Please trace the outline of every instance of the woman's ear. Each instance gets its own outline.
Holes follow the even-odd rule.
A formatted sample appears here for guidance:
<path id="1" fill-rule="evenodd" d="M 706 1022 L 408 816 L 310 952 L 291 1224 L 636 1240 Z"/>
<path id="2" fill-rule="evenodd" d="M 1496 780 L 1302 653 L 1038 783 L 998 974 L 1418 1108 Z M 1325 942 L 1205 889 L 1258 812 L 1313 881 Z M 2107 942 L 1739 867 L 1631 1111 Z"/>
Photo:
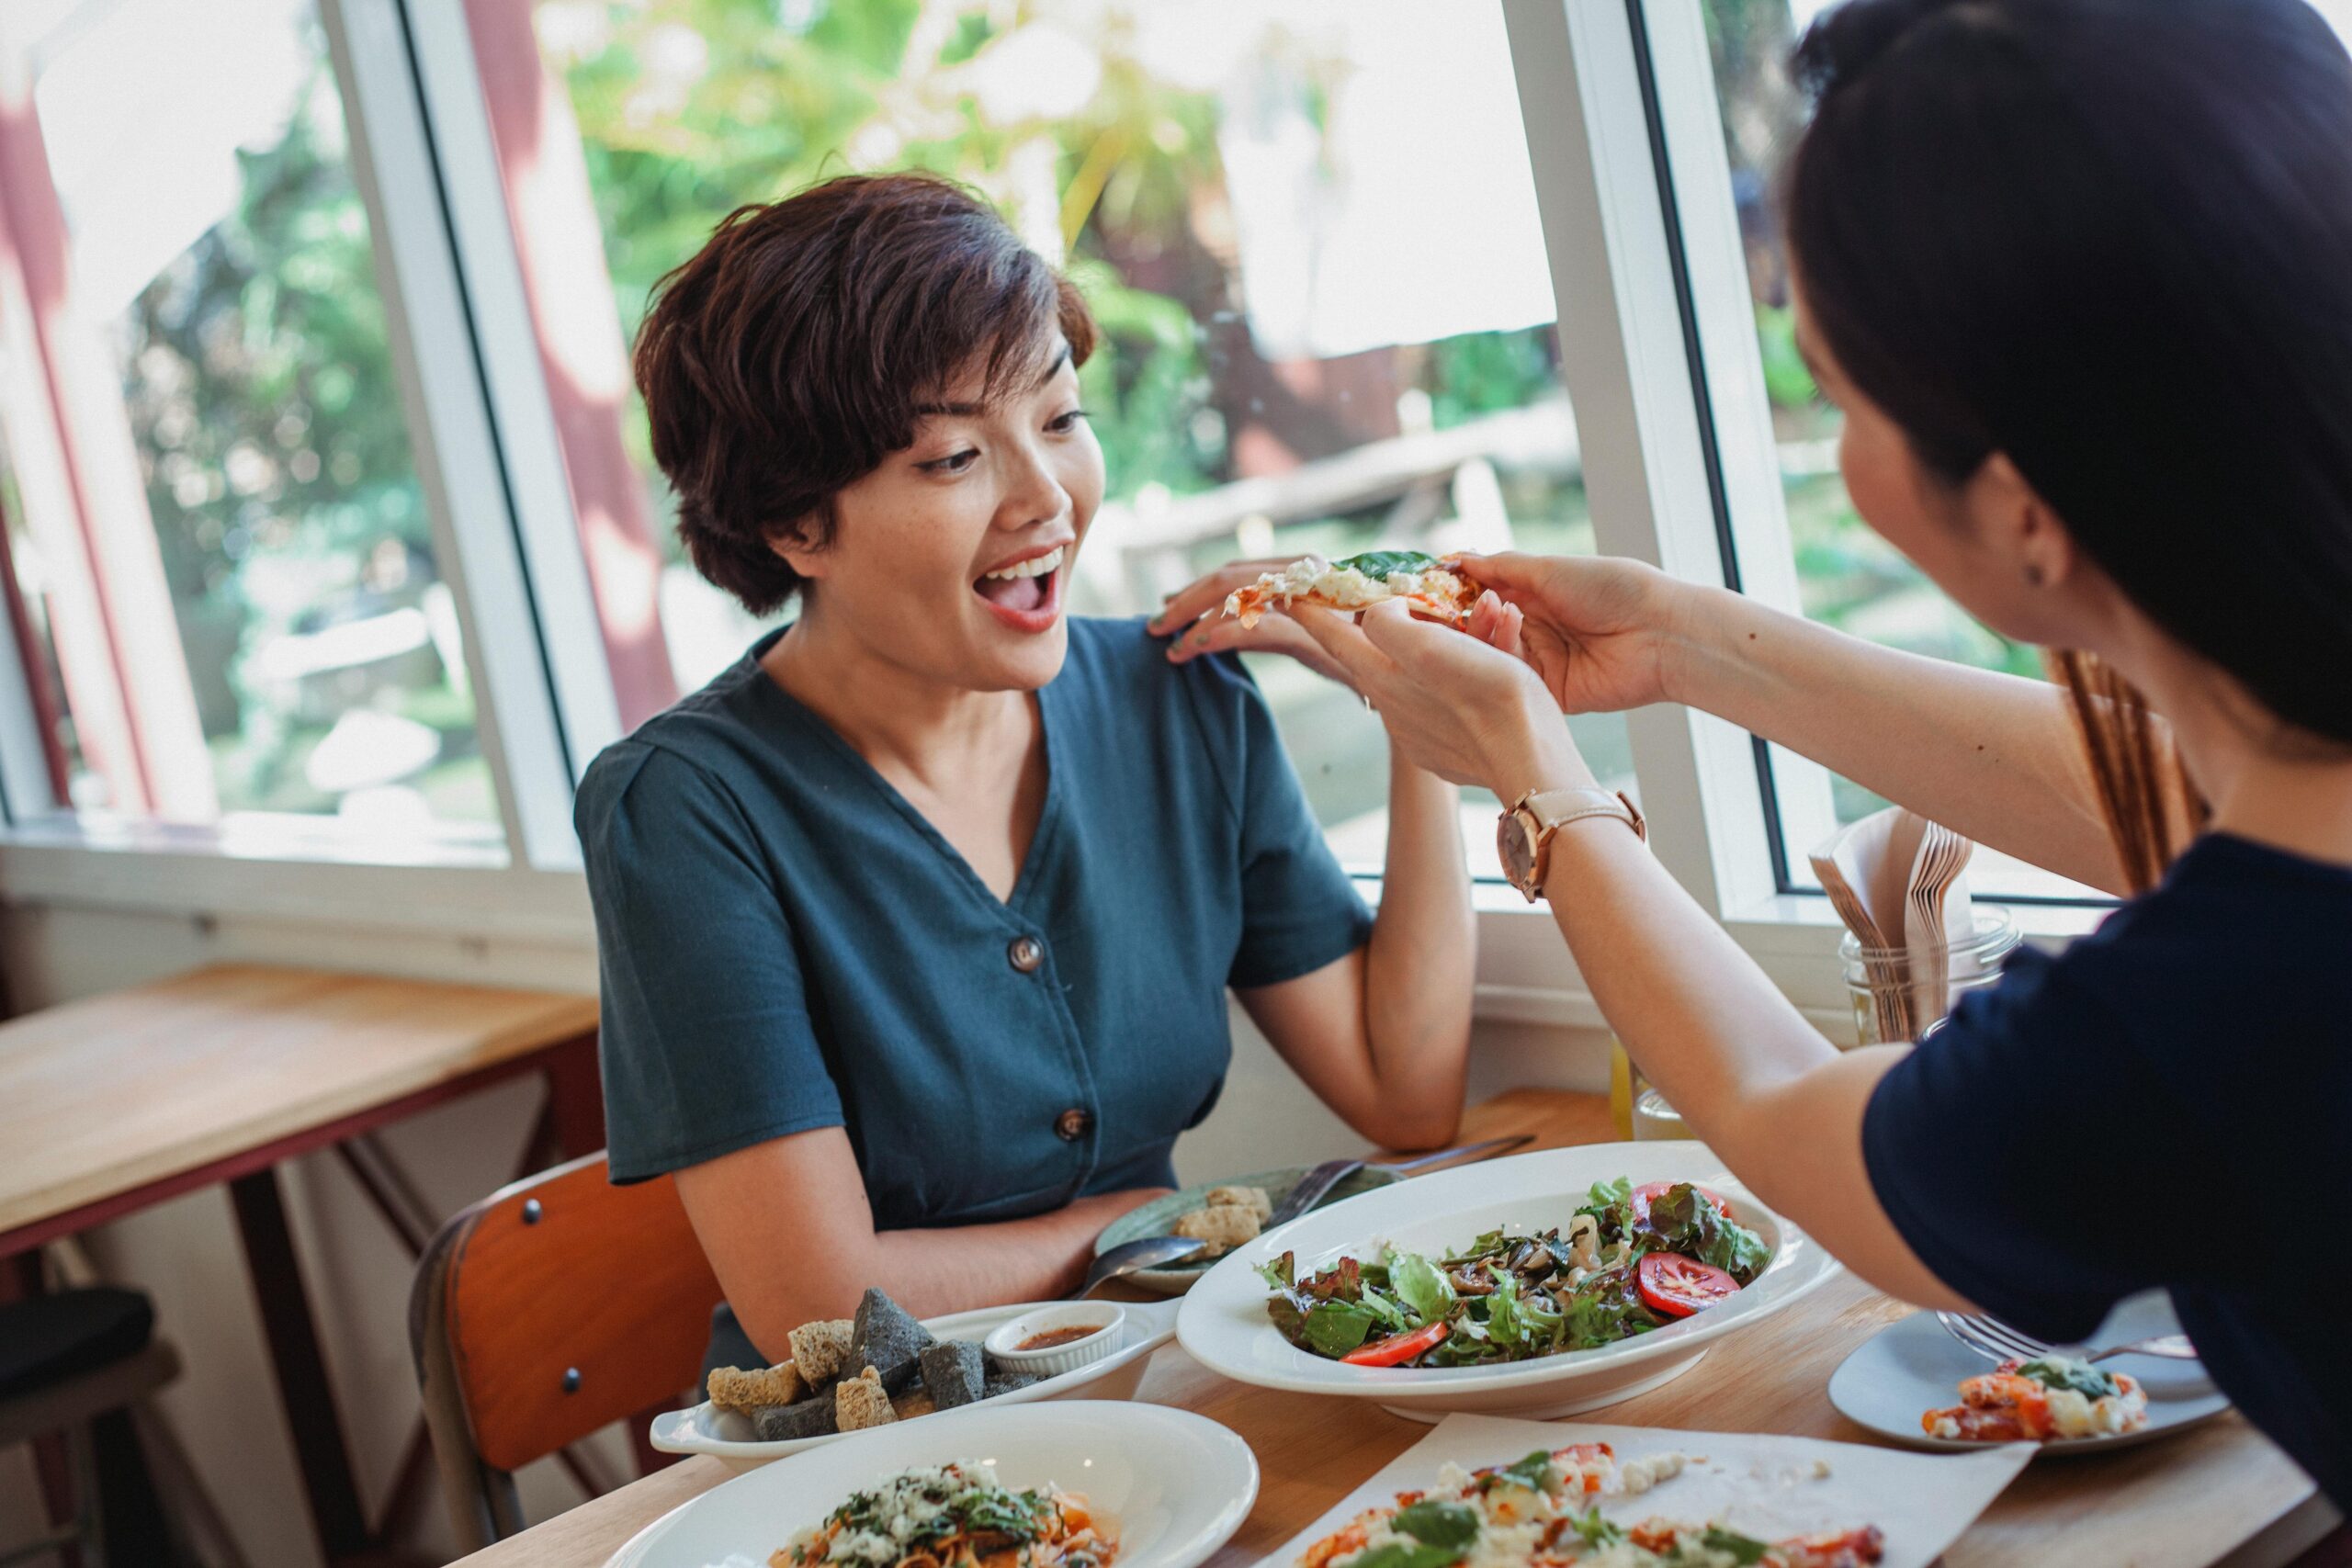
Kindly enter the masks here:
<path id="1" fill-rule="evenodd" d="M 809 527 L 807 519 L 769 528 L 765 537 L 768 547 L 802 579 L 821 580 L 826 574 L 824 566 L 828 553 L 809 541 L 818 531 Z"/>
<path id="2" fill-rule="evenodd" d="M 2005 454 L 1996 452 L 1984 461 L 1972 483 L 1971 507 L 1981 537 L 2011 563 L 2019 580 L 2030 589 L 2064 586 L 2075 572 L 2078 558 L 2071 536 L 2054 511 Z"/>

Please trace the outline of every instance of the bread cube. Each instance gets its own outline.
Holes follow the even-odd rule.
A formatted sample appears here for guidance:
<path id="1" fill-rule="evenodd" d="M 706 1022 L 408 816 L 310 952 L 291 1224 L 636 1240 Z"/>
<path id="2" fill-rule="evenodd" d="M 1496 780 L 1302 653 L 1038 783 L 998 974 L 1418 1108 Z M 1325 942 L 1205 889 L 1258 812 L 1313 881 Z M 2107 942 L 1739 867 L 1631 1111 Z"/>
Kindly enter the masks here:
<path id="1" fill-rule="evenodd" d="M 854 1325 L 852 1319 L 817 1321 L 793 1329 L 787 1337 L 790 1361 L 797 1367 L 806 1388 L 820 1392 L 832 1382 L 847 1362 Z"/>
<path id="2" fill-rule="evenodd" d="M 707 1380 L 707 1393 L 710 1402 L 718 1410 L 748 1416 L 758 1407 L 795 1404 L 808 1393 L 794 1363 L 788 1360 L 764 1370 L 750 1371 L 731 1367 L 713 1369 Z"/>
<path id="3" fill-rule="evenodd" d="M 838 1429 L 846 1432 L 888 1424 L 898 1418 L 877 1371 L 869 1365 L 858 1376 L 841 1380 L 834 1389 Z"/>

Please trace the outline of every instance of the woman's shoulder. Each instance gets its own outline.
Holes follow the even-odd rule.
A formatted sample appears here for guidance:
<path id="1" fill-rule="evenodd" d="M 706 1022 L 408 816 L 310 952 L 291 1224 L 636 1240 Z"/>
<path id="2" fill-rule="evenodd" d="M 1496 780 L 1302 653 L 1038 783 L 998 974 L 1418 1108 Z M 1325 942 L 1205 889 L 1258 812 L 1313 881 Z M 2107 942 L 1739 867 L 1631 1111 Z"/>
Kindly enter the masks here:
<path id="1" fill-rule="evenodd" d="M 2273 1044 L 2300 1038 L 2302 1022 L 2352 1012 L 2352 869 L 2329 866 L 2238 839 L 2209 835 L 2187 852 L 2158 887 L 2124 904 L 2096 931 L 2049 959 L 2025 953 L 2011 961 L 2032 993 L 2056 1005 L 2067 999 L 2142 1058 L 2177 1055 L 2203 1065 L 2217 1042 L 2255 1036 Z"/>
<path id="2" fill-rule="evenodd" d="M 730 803 L 736 796 L 733 782 L 747 746 L 757 740 L 752 720 L 744 711 L 747 681 L 760 672 L 748 660 L 722 672 L 709 683 L 642 723 L 630 735 L 605 747 L 586 768 L 576 793 L 575 824 L 585 844 L 593 829 L 600 832 L 616 810 Z"/>
<path id="3" fill-rule="evenodd" d="M 1254 684 L 1236 655 L 1221 654 L 1174 663 L 1168 657 L 1173 639 L 1153 634 L 1144 618 L 1071 617 L 1069 621 L 1069 656 L 1060 679 L 1105 698 L 1131 705 L 1140 697 L 1184 706 L 1230 702 L 1244 693 L 1254 693 Z"/>

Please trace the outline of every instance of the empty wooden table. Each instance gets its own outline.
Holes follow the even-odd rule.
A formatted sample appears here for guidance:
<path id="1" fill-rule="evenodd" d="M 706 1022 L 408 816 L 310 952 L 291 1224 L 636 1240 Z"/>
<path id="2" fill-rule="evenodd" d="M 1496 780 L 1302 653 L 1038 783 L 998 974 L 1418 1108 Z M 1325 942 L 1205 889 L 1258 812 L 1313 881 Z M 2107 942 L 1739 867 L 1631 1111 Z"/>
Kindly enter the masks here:
<path id="1" fill-rule="evenodd" d="M 594 998 L 266 966 L 225 964 L 28 1014 L 0 1028 L 0 1260 L 205 1186 L 228 1185 L 315 1524 L 330 1563 L 365 1554 L 378 1544 L 360 1505 L 274 1168 L 282 1160 L 347 1142 L 412 1112 L 522 1074 L 545 1075 L 551 1089 L 541 1138 L 564 1153 L 588 1153 L 604 1142 L 596 1076 Z"/>
<path id="2" fill-rule="evenodd" d="M 1945 1556 L 1948 1568 L 2022 1568 L 2030 1563 L 2197 1568 L 2224 1561 L 2238 1568 L 2286 1562 L 2330 1528 L 2336 1517 L 2301 1471 L 2233 1413 L 2183 1438 L 2096 1457 L 2032 1465 Z M 1227 1426 L 1247 1439 L 1263 1467 L 1260 1495 L 1240 1533 L 1212 1560 L 1216 1568 L 1237 1568 L 1264 1557 L 1429 1430 L 1364 1402 L 1274 1393 L 1217 1378 L 1171 1346 L 1154 1356 L 1136 1397 L 1196 1411 Z M 1657 1391 L 1592 1414 L 1595 1421 L 1691 1429 L 1789 1433 L 1864 1443 L 1875 1438 L 1834 1412 L 1825 1393 L 1829 1373 L 1857 1344 L 1908 1310 L 1844 1274 L 1779 1315 L 1714 1349 L 1692 1371 Z M 701 1457 L 664 1470 L 463 1560 L 464 1568 L 596 1568 L 648 1522 L 729 1478 L 718 1461 Z M 1531 1131 L 1547 1147 L 1613 1138 L 1605 1102 L 1596 1097 L 1521 1089 L 1471 1110 L 1461 1129 L 1464 1141 Z M 746 1542 L 742 1551 L 760 1558 L 766 1547 Z"/>

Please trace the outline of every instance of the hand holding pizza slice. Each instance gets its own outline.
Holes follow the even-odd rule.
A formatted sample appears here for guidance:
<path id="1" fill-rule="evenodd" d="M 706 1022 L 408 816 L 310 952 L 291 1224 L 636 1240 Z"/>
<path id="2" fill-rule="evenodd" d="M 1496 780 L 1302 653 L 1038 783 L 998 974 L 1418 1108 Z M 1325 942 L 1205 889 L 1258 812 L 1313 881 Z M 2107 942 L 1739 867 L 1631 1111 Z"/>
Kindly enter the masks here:
<path id="1" fill-rule="evenodd" d="M 1238 618 L 1244 627 L 1254 627 L 1268 611 L 1305 604 L 1344 612 L 1359 611 L 1394 601 L 1403 601 L 1418 615 L 1455 623 L 1467 619 L 1480 591 L 1441 559 L 1418 551 L 1384 550 L 1365 553 L 1332 562 L 1309 555 L 1231 592 L 1225 603 L 1225 615 Z"/>

